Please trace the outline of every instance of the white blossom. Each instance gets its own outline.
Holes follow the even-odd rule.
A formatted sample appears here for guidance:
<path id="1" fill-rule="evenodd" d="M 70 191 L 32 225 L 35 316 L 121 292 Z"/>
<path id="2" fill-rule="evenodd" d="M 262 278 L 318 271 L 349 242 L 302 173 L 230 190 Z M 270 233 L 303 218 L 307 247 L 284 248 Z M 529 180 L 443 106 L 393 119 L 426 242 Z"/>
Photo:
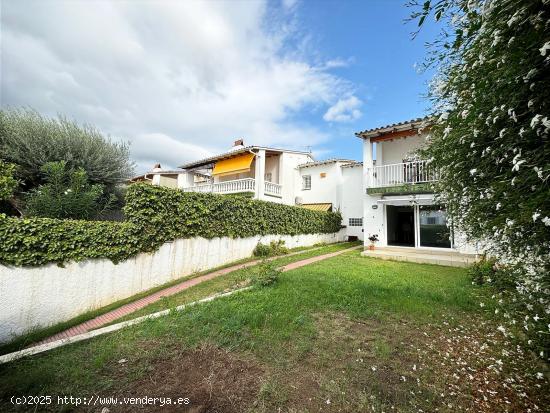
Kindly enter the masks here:
<path id="1" fill-rule="evenodd" d="M 532 119 L 530 123 L 531 128 L 534 129 L 537 124 L 540 123 L 542 116 L 543 115 L 537 114 Z"/>
<path id="2" fill-rule="evenodd" d="M 549 41 L 545 43 L 539 50 L 542 56 L 546 56 L 547 51 L 550 50 L 550 41 Z"/>

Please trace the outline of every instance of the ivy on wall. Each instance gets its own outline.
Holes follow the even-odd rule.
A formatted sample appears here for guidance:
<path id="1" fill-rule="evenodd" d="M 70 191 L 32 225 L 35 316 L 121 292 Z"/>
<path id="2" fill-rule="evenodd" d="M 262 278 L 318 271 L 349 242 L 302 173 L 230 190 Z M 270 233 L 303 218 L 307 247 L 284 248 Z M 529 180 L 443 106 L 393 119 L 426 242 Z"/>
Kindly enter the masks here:
<path id="1" fill-rule="evenodd" d="M 107 258 L 117 263 L 141 252 L 150 252 L 159 248 L 163 243 L 180 238 L 200 237 L 209 238 L 228 236 L 234 238 L 271 234 L 289 235 L 337 232 L 341 226 L 341 214 L 313 211 L 296 207 L 238 197 L 186 192 L 144 184 L 135 184 L 129 187 L 126 197 L 125 222 L 107 222 L 51 219 L 45 218 L 18 219 L 0 215 L 0 263 L 7 265 L 30 266 L 42 265 L 53 262 L 60 264 L 70 261 L 79 261 L 90 258 Z"/>

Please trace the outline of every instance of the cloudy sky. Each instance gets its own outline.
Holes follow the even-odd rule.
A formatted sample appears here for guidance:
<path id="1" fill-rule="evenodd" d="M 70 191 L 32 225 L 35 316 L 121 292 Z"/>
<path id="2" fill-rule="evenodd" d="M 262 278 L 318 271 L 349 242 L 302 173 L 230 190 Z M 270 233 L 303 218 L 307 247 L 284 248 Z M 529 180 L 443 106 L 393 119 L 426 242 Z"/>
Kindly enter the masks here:
<path id="1" fill-rule="evenodd" d="M 318 158 L 345 157 L 361 159 L 360 145 L 353 132 L 386 123 L 423 115 L 426 105 L 420 98 L 426 78 L 415 71 L 414 62 L 421 62 L 424 54 L 422 40 L 410 41 L 410 32 L 415 28 L 402 22 L 409 12 L 400 1 L 342 1 L 305 2 L 293 0 L 273 1 L 162 1 L 41 0 L 37 1 L 1 0 L 1 106 L 30 106 L 47 115 L 63 114 L 82 122 L 91 123 L 113 138 L 130 141 L 138 171 L 147 170 L 157 160 L 167 167 L 227 150 L 235 138 L 244 137 L 245 143 L 299 149 L 311 148 Z"/>

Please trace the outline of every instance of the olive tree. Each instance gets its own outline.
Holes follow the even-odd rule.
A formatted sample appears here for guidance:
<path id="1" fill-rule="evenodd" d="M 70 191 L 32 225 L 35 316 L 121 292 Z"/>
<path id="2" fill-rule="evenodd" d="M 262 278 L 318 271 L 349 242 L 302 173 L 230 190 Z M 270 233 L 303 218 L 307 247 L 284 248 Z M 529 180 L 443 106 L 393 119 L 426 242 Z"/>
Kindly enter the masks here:
<path id="1" fill-rule="evenodd" d="M 129 144 L 122 142 L 115 142 L 106 137 L 97 129 L 90 125 L 81 125 L 60 115 L 58 118 L 48 118 L 31 109 L 25 108 L 21 109 L 9 108 L 0 111 L 0 159 L 18 165 L 17 174 L 20 179 L 24 190 L 29 190 L 43 182 L 43 175 L 41 169 L 47 162 L 65 161 L 67 168 L 75 170 L 81 168 L 85 171 L 90 182 L 105 185 L 108 190 L 131 176 L 134 166 L 129 156 Z"/>

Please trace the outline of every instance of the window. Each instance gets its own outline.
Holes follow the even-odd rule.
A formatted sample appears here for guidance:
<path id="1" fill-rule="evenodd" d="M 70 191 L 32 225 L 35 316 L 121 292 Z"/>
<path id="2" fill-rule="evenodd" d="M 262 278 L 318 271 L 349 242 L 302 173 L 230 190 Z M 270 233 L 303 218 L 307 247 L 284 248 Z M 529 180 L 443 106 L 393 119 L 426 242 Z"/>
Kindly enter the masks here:
<path id="1" fill-rule="evenodd" d="M 363 224 L 363 218 L 349 218 L 349 226 L 362 226 Z"/>
<path id="2" fill-rule="evenodd" d="M 451 239 L 451 233 L 450 229 L 447 225 L 447 214 L 444 208 L 436 205 L 429 206 L 419 206 L 419 228 L 420 246 L 425 247 L 451 248 L 452 244 Z"/>
<path id="3" fill-rule="evenodd" d="M 311 175 L 306 175 L 302 176 L 302 190 L 310 190 L 311 188 Z"/>
<path id="4" fill-rule="evenodd" d="M 268 174 L 267 172 L 264 176 L 265 181 L 270 182 L 272 182 L 272 174 L 270 171 Z"/>

